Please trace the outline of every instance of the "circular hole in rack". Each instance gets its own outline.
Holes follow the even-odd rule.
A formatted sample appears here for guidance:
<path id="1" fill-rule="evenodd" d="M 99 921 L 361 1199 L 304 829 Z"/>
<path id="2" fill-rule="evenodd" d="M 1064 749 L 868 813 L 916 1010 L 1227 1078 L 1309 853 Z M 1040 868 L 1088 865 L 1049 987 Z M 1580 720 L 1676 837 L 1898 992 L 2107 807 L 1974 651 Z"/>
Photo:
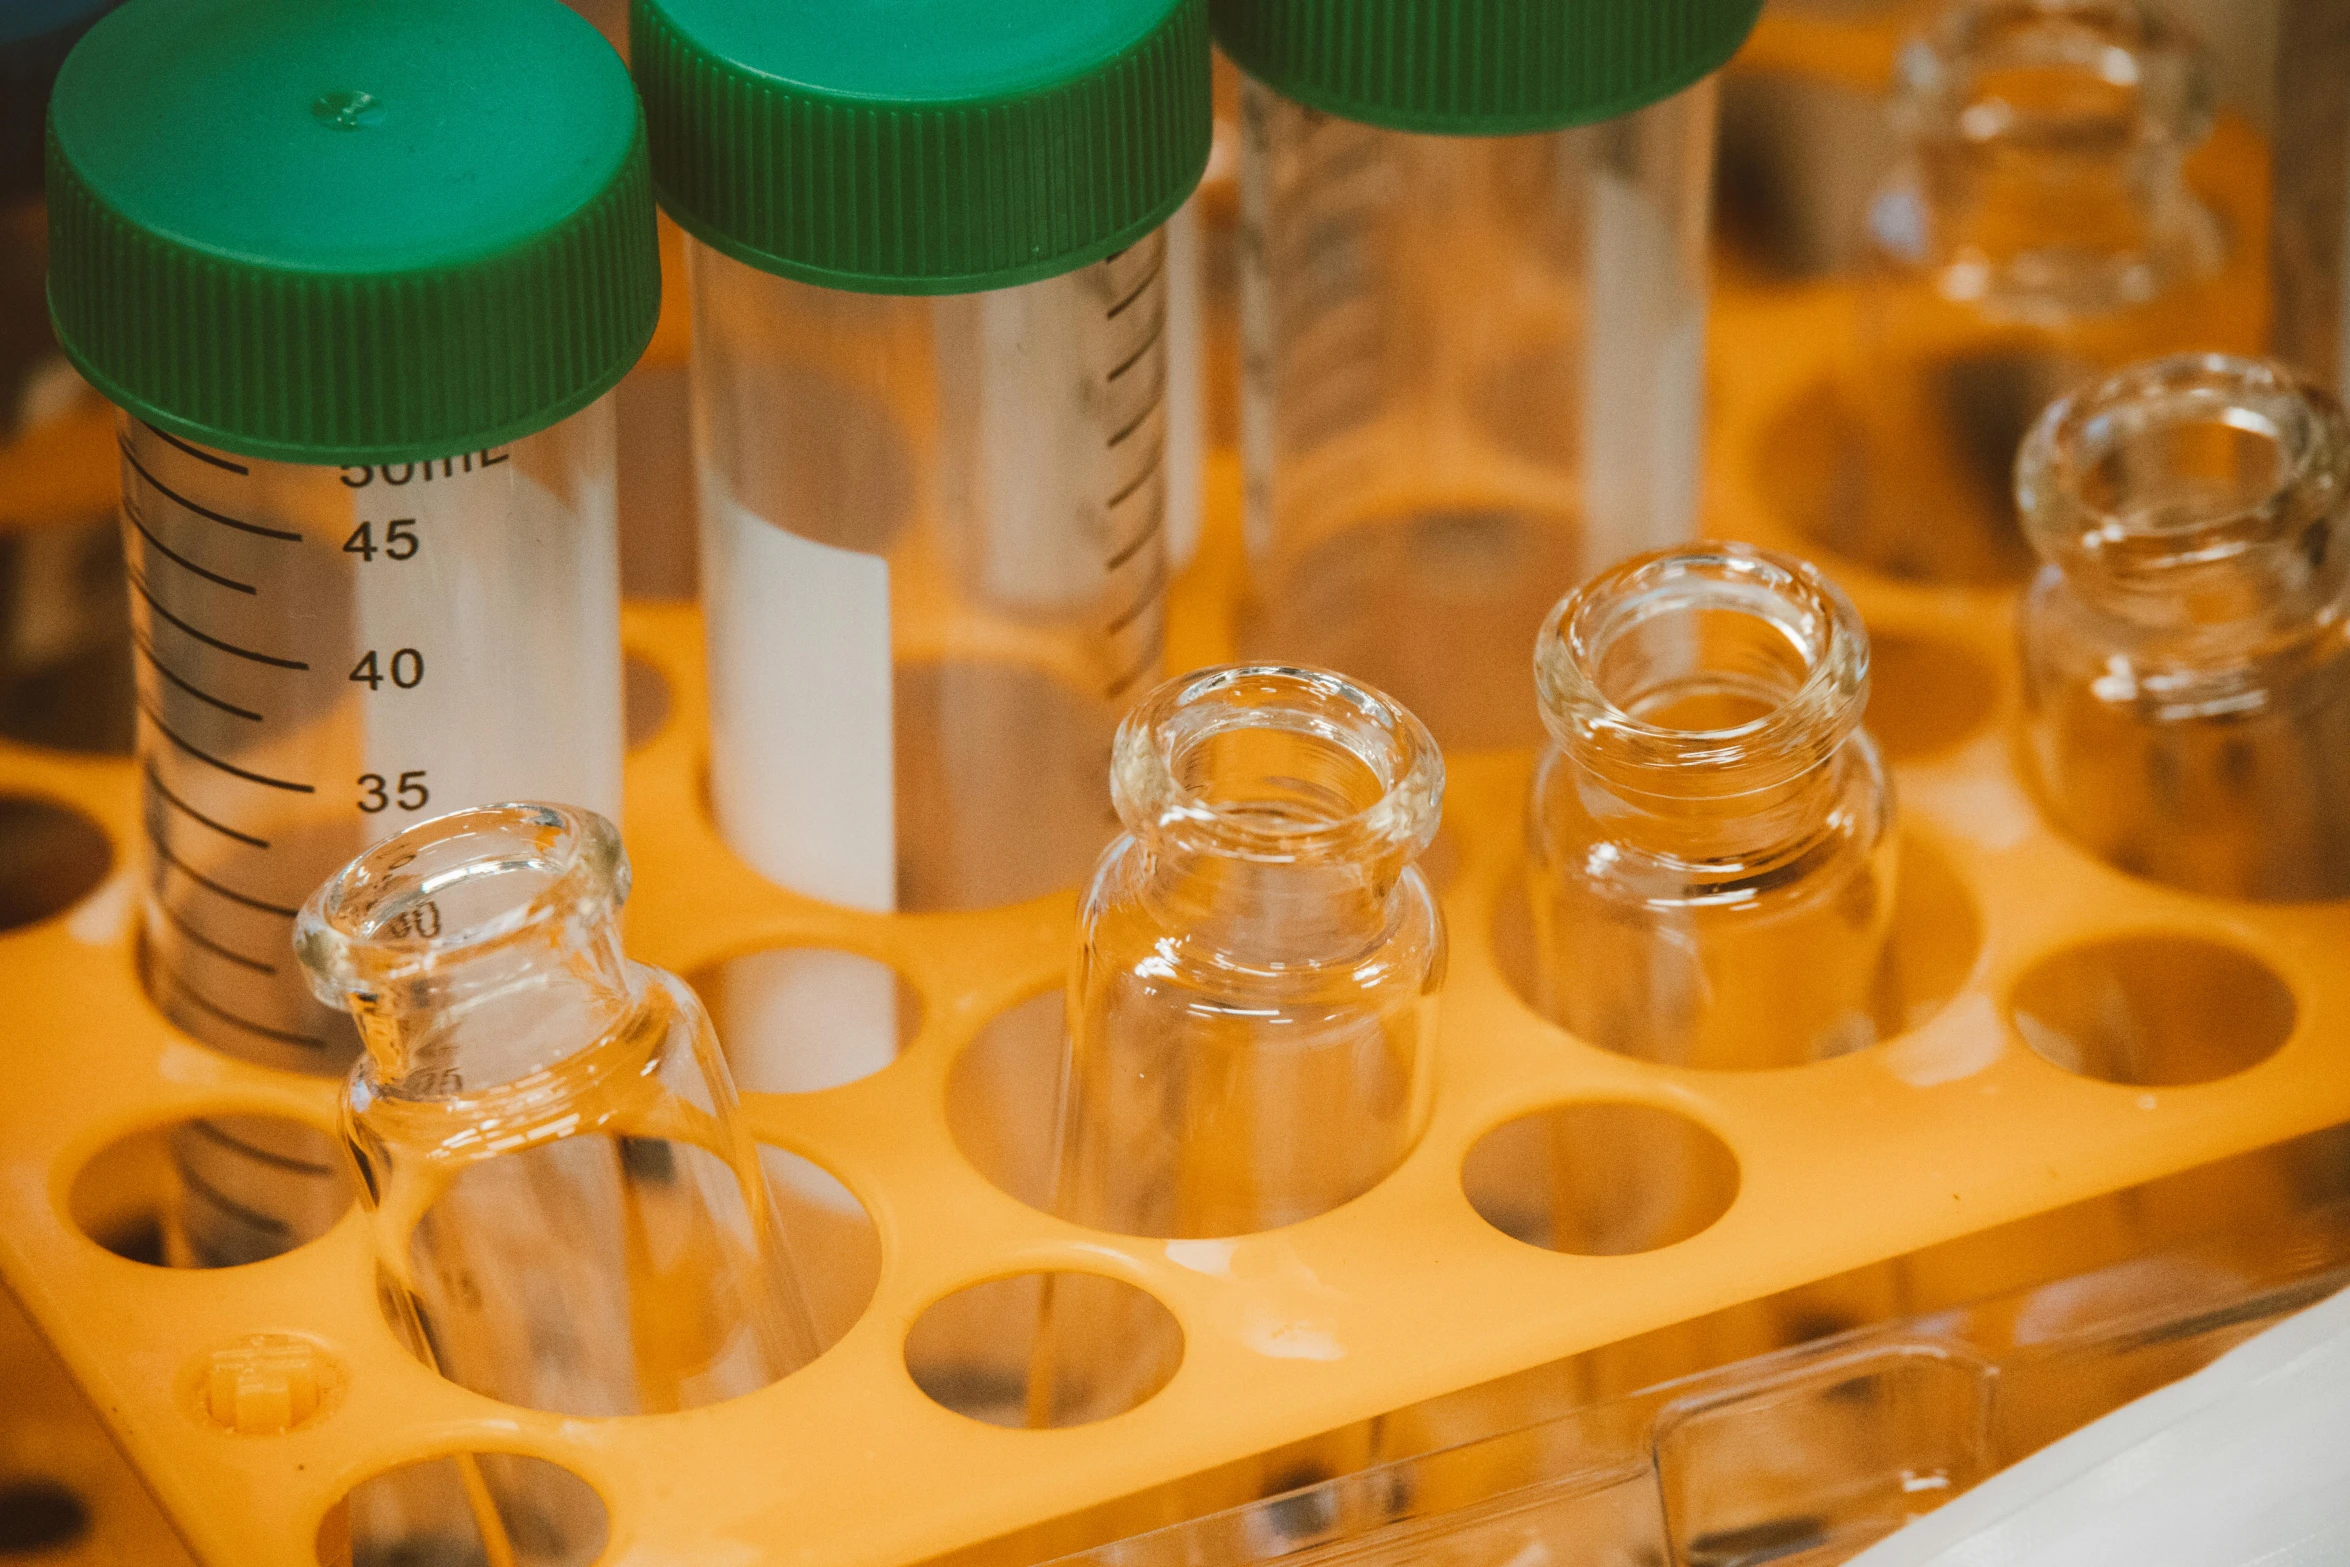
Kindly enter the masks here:
<path id="1" fill-rule="evenodd" d="M 1871 688 L 1866 722 L 1889 761 L 1908 762 L 1946 752 L 1981 731 L 1990 720 L 1998 697 L 1999 675 L 1986 661 L 1966 647 L 1935 637 L 1871 631 Z"/>
<path id="2" fill-rule="evenodd" d="M 90 1527 L 89 1511 L 78 1494 L 63 1484 L 42 1476 L 0 1478 L 0 1558 L 39 1555 L 68 1548 L 87 1534 Z"/>
<path id="3" fill-rule="evenodd" d="M 113 865 L 113 849 L 104 830 L 77 809 L 46 799 L 8 794 L 0 797 L 0 931 L 13 930 L 62 913 L 89 894 L 105 879 Z"/>
<path id="4" fill-rule="evenodd" d="M 350 1206 L 353 1197 L 343 1154 L 331 1136 L 299 1121 L 267 1114 L 220 1114 L 151 1128 L 116 1141 L 77 1171 L 68 1196 L 69 1217 L 85 1236 L 115 1255 L 150 1265 L 192 1268 L 234 1267 L 282 1254 L 327 1232 Z"/>
<path id="5" fill-rule="evenodd" d="M 1894 915 L 1878 1007 L 1885 1038 L 1921 1026 L 1962 990 L 1978 959 L 1984 937 L 1980 914 L 1967 882 L 1950 859 L 1929 837 L 1904 833 L 1899 842 Z M 1507 877 L 1494 906 L 1490 935 L 1495 963 L 1508 987 L 1528 1006 L 1545 1013 L 1538 953 L 1526 882 L 1523 873 Z"/>
<path id="6" fill-rule="evenodd" d="M 946 1108 L 950 1132 L 963 1155 L 987 1180 L 1022 1203 L 1041 1210 L 1049 1206 L 1055 1149 L 1054 1133 L 1061 1065 L 1065 1049 L 1064 992 L 1053 988 L 1002 1010 L 982 1026 L 954 1061 L 947 1081 Z"/>
<path id="7" fill-rule="evenodd" d="M 782 1148 L 762 1144 L 759 1150 L 791 1259 L 808 1302 L 819 1350 L 829 1349 L 849 1332 L 870 1302 L 880 1278 L 882 1255 L 878 1229 L 856 1196 L 823 1166 Z"/>
<path id="8" fill-rule="evenodd" d="M 961 1289 L 932 1304 L 909 1330 L 904 1347 L 906 1370 L 924 1394 L 949 1410 L 989 1424 L 1013 1428 L 1059 1428 L 1087 1424 L 1125 1413 L 1154 1396 L 1175 1375 L 1183 1354 L 1183 1332 L 1173 1315 L 1145 1290 L 1102 1275 L 1072 1271 L 1027 1272 Z"/>
<path id="9" fill-rule="evenodd" d="M 1739 1190 L 1737 1158 L 1717 1135 L 1688 1117 L 1653 1106 L 1621 1102 L 1592 1102 L 1560 1106 L 1516 1117 L 1483 1135 L 1462 1164 L 1463 1192 L 1484 1221 L 1514 1238 L 1553 1251 L 1592 1256 L 1628 1255 L 1671 1246 L 1699 1234 L 1727 1213 Z"/>
<path id="10" fill-rule="evenodd" d="M 632 651 L 624 655 L 623 676 L 624 745 L 629 752 L 637 751 L 658 737 L 668 722 L 673 704 L 670 682 L 657 665 Z"/>
<path id="11" fill-rule="evenodd" d="M 923 1009 L 919 992 L 892 966 L 862 954 L 831 948 L 797 946 L 762 949 L 708 965 L 688 977 L 708 1008 L 738 1088 L 746 1092 L 808 1093 L 856 1081 L 886 1066 L 906 1049 L 918 1032 Z"/>
<path id="12" fill-rule="evenodd" d="M 469 1451 L 401 1466 L 363 1481 L 329 1512 L 318 1531 L 317 1554 L 324 1567 L 481 1567 L 509 1563 L 516 1567 L 590 1567 L 604 1551 L 611 1531 L 606 1506 L 591 1486 L 559 1465 L 531 1456 Z"/>
<path id="13" fill-rule="evenodd" d="M 606 1131 L 558 1137 L 467 1162 L 442 1181 L 408 1233 L 405 1282 L 377 1269 L 378 1303 L 391 1330 L 419 1361 L 453 1384 L 506 1404 L 582 1418 L 668 1413 L 704 1407 L 754 1392 L 785 1376 L 794 1335 L 792 1309 L 760 1271 L 759 1217 L 732 1163 L 693 1141 Z M 768 1315 L 753 1319 L 765 1297 Z"/>
<path id="14" fill-rule="evenodd" d="M 2282 978 L 2255 957 L 2231 946 L 2189 936 L 2153 933 L 2107 939 L 2070 948 L 2040 962 L 2018 981 L 2007 1002 L 2014 1029 L 2037 1055 L 2066 1071 L 2107 1082 L 2143 1087 L 2183 1086 L 2221 1079 L 2260 1064 L 2283 1045 L 2295 1026 L 2297 1011 L 2292 991 Z"/>

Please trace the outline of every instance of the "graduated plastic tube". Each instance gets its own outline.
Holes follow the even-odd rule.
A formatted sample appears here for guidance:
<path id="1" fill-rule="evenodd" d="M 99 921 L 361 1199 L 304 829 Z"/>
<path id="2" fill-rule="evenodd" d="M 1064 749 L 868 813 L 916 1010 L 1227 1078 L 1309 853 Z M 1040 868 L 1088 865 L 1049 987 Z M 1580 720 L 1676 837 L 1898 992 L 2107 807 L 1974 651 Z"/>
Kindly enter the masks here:
<path id="1" fill-rule="evenodd" d="M 58 77 L 48 179 L 53 225 L 52 301 L 64 350 L 117 405 L 145 829 L 140 962 L 149 993 L 174 1022 L 217 1049 L 283 1069 L 339 1075 L 357 1051 L 348 1023 L 310 996 L 289 950 L 295 912 L 323 878 L 369 842 L 452 808 L 522 795 L 618 811 L 622 752 L 613 422 L 607 393 L 641 351 L 659 306 L 652 205 L 641 126 L 625 71 L 589 26 L 550 0 L 430 0 L 388 9 L 351 1 L 132 0 L 93 28 Z M 330 1149 L 277 1121 L 199 1121 L 174 1143 L 186 1196 L 182 1262 L 246 1262 L 307 1238 L 341 1207 Z M 320 202 L 325 189 L 366 191 L 364 200 Z"/>
<path id="2" fill-rule="evenodd" d="M 1547 608 L 1578 579 L 1626 554 L 1687 537 L 1694 531 L 1705 315 L 1705 249 L 1715 93 L 1704 76 L 1744 38 L 1754 7 L 1706 0 L 1656 9 L 1673 20 L 1632 48 L 1633 23 L 1611 32 L 1613 7 L 1217 0 L 1217 39 L 1242 68 L 1244 423 L 1250 594 L 1240 642 L 1246 654 L 1338 668 L 1395 694 L 1450 748 L 1529 744 L 1540 738 L 1524 656 Z"/>

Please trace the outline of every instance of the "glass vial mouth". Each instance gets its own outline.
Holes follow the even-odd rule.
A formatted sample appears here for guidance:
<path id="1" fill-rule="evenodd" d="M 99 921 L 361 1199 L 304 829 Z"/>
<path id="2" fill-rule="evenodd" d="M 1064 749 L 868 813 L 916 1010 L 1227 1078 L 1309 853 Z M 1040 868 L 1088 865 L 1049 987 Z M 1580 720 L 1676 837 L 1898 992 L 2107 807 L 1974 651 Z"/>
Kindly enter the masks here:
<path id="1" fill-rule="evenodd" d="M 1213 667 L 1167 682 L 1149 695 L 1121 724 L 1112 753 L 1112 799 L 1129 830 L 1200 851 L 1272 864 L 1397 855 L 1407 860 L 1425 850 L 1439 827 L 1444 779 L 1442 756 L 1430 733 L 1408 710 L 1373 688 L 1327 670 L 1271 664 Z"/>
<path id="2" fill-rule="evenodd" d="M 1670 549 L 1632 558 L 1590 580 L 1555 607 L 1537 640 L 1535 674 L 1546 725 L 1559 746 L 1620 793 L 1671 797 L 1696 778 L 1733 779 L 1731 794 L 1766 788 L 1795 779 L 1822 763 L 1861 723 L 1868 692 L 1868 641 L 1858 613 L 1844 593 L 1807 561 L 1741 544 L 1722 543 Z M 1724 793 L 1718 781 L 1702 792 Z"/>
<path id="3" fill-rule="evenodd" d="M 318 998 L 334 1007 L 381 994 L 401 982 L 446 974 L 459 966 L 567 931 L 607 924 L 628 896 L 630 872 L 617 829 L 604 817 L 583 809 L 524 802 L 457 811 L 419 824 L 359 855 L 311 895 L 296 921 L 295 946 Z"/>
<path id="4" fill-rule="evenodd" d="M 2117 155 L 2150 143 L 2184 148 L 2198 144 L 2211 131 L 2216 95 L 2206 54 L 2194 36 L 2144 0 L 1971 0 L 1946 8 L 1932 26 L 1905 45 L 1896 62 L 1895 121 L 1910 138 L 1976 147 L 2015 146 L 2081 156 Z"/>
<path id="5" fill-rule="evenodd" d="M 2108 586 L 2172 618 L 2211 619 L 2196 585 L 2208 581 L 2285 592 L 2333 566 L 2330 538 L 2350 484 L 2350 426 L 2339 403 L 2277 363 L 2216 355 L 2186 355 L 2138 364 L 2062 398 L 2043 413 L 2020 448 L 2016 480 L 2019 507 L 2032 547 L 2070 579 Z"/>

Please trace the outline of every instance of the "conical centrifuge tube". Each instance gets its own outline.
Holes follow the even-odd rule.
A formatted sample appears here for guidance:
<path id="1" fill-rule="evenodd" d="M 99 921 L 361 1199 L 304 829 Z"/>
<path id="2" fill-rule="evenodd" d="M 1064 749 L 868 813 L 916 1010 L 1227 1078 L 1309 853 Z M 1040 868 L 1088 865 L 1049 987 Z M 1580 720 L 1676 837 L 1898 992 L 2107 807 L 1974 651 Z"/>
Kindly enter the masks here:
<path id="1" fill-rule="evenodd" d="M 301 900 L 352 853 L 422 817 L 495 800 L 550 796 L 617 811 L 622 755 L 612 387 L 640 354 L 659 310 L 658 255 L 641 117 L 626 72 L 593 29 L 553 0 L 131 0 L 92 28 L 61 71 L 51 109 L 51 302 L 62 348 L 120 410 L 122 525 L 136 647 L 145 835 L 141 964 L 148 991 L 172 1021 L 211 1046 L 276 1068 L 339 1076 L 357 1052 L 348 1022 L 312 998 L 287 948 Z M 187 1199 L 171 1243 L 198 1264 L 248 1262 L 313 1236 L 345 1206 L 331 1142 L 271 1117 L 194 1122 L 172 1146 Z"/>
<path id="2" fill-rule="evenodd" d="M 2052 405 L 2031 432 L 2017 463 L 2017 497 L 2031 541 L 2046 563 L 2021 608 L 2030 758 L 2044 806 L 2063 832 L 2119 868 L 2199 892 L 2272 900 L 2350 895 L 2350 420 L 2333 397 L 2275 364 L 2216 356 L 2183 356 L 2129 368 Z"/>
<path id="3" fill-rule="evenodd" d="M 297 943 L 317 995 L 350 1008 L 366 1050 L 346 1089 L 342 1124 L 374 1235 L 387 1308 L 415 1351 L 451 1380 L 512 1404 L 576 1415 L 617 1415 L 689 1408 L 757 1389 L 811 1359 L 817 1346 L 759 1163 L 706 1013 L 680 979 L 624 957 L 617 927 L 629 871 L 615 828 L 596 814 L 542 805 L 507 805 L 451 814 L 417 826 L 357 858 L 304 905 Z"/>
<path id="4" fill-rule="evenodd" d="M 1540 1008 L 1601 1047 L 1656 1061 L 1717 1068 L 1775 1067 L 1834 1056 L 1875 1042 L 1885 1010 L 1895 873 L 1891 787 L 1874 742 L 1861 725 L 1868 689 L 1867 635 L 1846 596 L 1808 563 L 1747 546 L 1721 543 L 1641 556 L 1598 576 L 1556 607 L 1535 652 L 1536 677 L 1552 741 L 1532 785 L 1530 879 Z"/>
<path id="5" fill-rule="evenodd" d="M 1442 917 L 1414 860 L 1438 829 L 1444 769 L 1435 744 L 1415 718 L 1379 693 L 1329 672 L 1268 665 L 1213 668 L 1162 685 L 1121 725 L 1111 767 L 1112 794 L 1127 831 L 1106 853 L 1086 897 L 1068 1010 L 1071 1052 L 1064 1077 L 1055 1211 L 1088 1226 L 1155 1237 L 1221 1237 L 1263 1230 L 1329 1210 L 1365 1192 L 1402 1162 L 1427 1124 L 1433 1087 L 1434 1007 L 1446 959 Z"/>
<path id="6" fill-rule="evenodd" d="M 1216 38 L 1242 72 L 1243 427 L 1250 589 L 1240 640 L 1246 656 L 1330 666 L 1377 685 L 1419 714 L 1447 749 L 1525 745 L 1539 740 L 1523 652 L 1560 590 L 1627 554 L 1692 537 L 1696 516 L 1715 88 L 1708 74 L 1735 51 L 1754 21 L 1751 5 L 1678 5 L 1668 26 L 1636 26 L 1618 5 L 1478 5 L 1454 11 L 1380 0 L 1327 0 L 1312 6 L 1213 0 Z"/>
<path id="7" fill-rule="evenodd" d="M 2184 161 L 2212 126 L 2213 87 L 2203 47 L 2147 0 L 1962 0 L 1945 8 L 1900 54 L 1893 112 L 1907 145 L 1904 161 L 1870 203 L 1857 384 L 1850 390 L 1859 465 L 1815 523 L 1821 543 L 1892 575 L 1939 581 L 2007 582 L 2028 574 L 2031 556 L 2016 524 L 2009 481 L 2015 448 L 2041 407 L 2080 380 L 2151 354 L 2188 349 L 2253 347 L 2260 321 L 2219 285 L 2224 233 L 2184 178 Z"/>

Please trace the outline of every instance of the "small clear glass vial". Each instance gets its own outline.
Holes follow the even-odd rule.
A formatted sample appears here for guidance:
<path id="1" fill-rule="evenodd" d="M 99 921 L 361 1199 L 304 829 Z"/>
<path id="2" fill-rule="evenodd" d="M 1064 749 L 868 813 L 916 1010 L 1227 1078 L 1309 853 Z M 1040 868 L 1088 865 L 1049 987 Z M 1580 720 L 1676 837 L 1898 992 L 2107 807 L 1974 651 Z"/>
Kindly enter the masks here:
<path id="1" fill-rule="evenodd" d="M 2080 380 L 2168 350 L 2253 347 L 2226 340 L 2238 320 L 2218 291 L 2225 236 L 2183 176 L 2186 157 L 2210 132 L 2215 94 L 2203 46 L 2147 0 L 1957 0 L 1906 45 L 1898 59 L 1894 111 L 1905 158 L 1870 204 L 1860 346 L 1853 397 L 1858 466 L 1822 521 L 1821 543 L 1891 576 L 1939 582 L 2006 583 L 2028 575 L 2032 558 L 2015 519 L 2010 482 L 2014 452 L 2039 409 Z"/>
<path id="2" fill-rule="evenodd" d="M 132 0 L 91 28 L 57 77 L 47 169 L 52 251 L 49 296 L 61 348 L 116 408 L 144 820 L 141 973 L 169 1019 L 210 1046 L 275 1068 L 339 1076 L 358 1053 L 347 1019 L 313 998 L 290 954 L 294 918 L 305 897 L 353 853 L 421 818 L 500 799 L 542 796 L 618 812 L 622 746 L 611 388 L 640 354 L 658 314 L 658 264 L 644 130 L 626 72 L 594 30 L 553 0 Z M 332 1148 L 243 1120 L 206 1122 L 176 1146 L 190 1192 L 212 1193 L 186 1242 L 196 1257 L 243 1261 L 304 1239 L 335 1210 Z"/>
<path id="3" fill-rule="evenodd" d="M 1606 571 L 1561 602 L 1542 631 L 1533 662 L 1551 742 L 1532 783 L 1529 868 L 1539 1009 L 1593 1044 L 1631 1056 L 1682 1066 L 1741 1069 L 1799 1065 L 1868 1046 L 1889 1030 L 1892 1003 L 1888 948 L 1895 898 L 1894 806 L 1886 768 L 1862 721 L 1868 690 L 1868 641 L 1852 603 L 1814 567 L 1790 557 L 1733 543 L 1646 554 Z"/>
<path id="4" fill-rule="evenodd" d="M 616 829 L 596 814 L 535 804 L 459 811 L 414 827 L 353 861 L 305 904 L 298 939 L 302 965 L 321 999 L 349 1008 L 366 1046 L 342 1101 L 343 1132 L 375 1238 L 386 1309 L 413 1351 L 451 1381 L 508 1403 L 580 1417 L 689 1409 L 757 1389 L 812 1359 L 817 1346 L 762 1173 L 708 1018 L 683 981 L 625 958 L 618 931 L 629 871 Z"/>
<path id="5" fill-rule="evenodd" d="M 1758 8 L 1751 0 L 1645 0 L 1637 6 L 1561 6 L 1553 0 L 1440 0 L 1405 6 L 1359 0 L 1214 0 L 1217 39 L 1246 75 L 1242 91 L 1243 436 L 1250 593 L 1238 640 L 1245 655 L 1334 667 L 1394 694 L 1449 748 L 1530 745 L 1539 739 L 1524 652 L 1556 597 L 1599 566 L 1695 532 L 1714 93 L 1708 76 L 1745 38 Z"/>
<path id="6" fill-rule="evenodd" d="M 1105 854 L 1085 898 L 1068 1003 L 1070 1057 L 1063 1078 L 1055 1212 L 1093 1228 L 1165 1238 L 1224 1237 L 1275 1228 L 1334 1208 L 1367 1191 L 1402 1163 L 1426 1127 L 1433 1099 L 1436 1001 L 1445 970 L 1444 921 L 1416 861 L 1439 827 L 1444 767 L 1432 738 L 1410 713 L 1379 693 L 1329 671 L 1245 664 L 1199 671 L 1162 685 L 1120 727 L 1111 788 L 1126 833 Z"/>
<path id="7" fill-rule="evenodd" d="M 2284 900 L 2350 896 L 2350 452 L 2350 425 L 2338 400 L 2278 364 L 2217 356 L 2181 356 L 2131 367 L 2057 402 L 2032 429 L 2017 463 L 2017 500 L 2031 541 L 2045 563 L 2020 608 L 2029 752 L 2035 784 L 2052 821 L 2085 849 L 2125 871 L 2191 890 L 2227 897 Z"/>

